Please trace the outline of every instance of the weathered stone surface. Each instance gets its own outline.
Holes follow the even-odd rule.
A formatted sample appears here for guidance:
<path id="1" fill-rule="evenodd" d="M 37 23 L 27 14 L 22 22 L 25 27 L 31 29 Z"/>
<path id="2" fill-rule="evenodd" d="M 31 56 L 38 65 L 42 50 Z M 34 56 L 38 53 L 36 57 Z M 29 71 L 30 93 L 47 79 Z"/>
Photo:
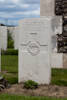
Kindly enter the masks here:
<path id="1" fill-rule="evenodd" d="M 51 23 L 52 19 L 50 16 L 49 18 L 45 17 L 45 18 L 27 19 L 20 21 L 20 40 L 19 38 L 20 42 L 19 55 L 19 82 L 22 82 L 28 80 L 33 80 L 39 83 L 40 84 L 49 84 L 51 79 L 51 71 L 50 56 L 52 50 L 51 49 L 51 36 L 53 35 L 51 35 L 53 31 L 52 32 Z"/>

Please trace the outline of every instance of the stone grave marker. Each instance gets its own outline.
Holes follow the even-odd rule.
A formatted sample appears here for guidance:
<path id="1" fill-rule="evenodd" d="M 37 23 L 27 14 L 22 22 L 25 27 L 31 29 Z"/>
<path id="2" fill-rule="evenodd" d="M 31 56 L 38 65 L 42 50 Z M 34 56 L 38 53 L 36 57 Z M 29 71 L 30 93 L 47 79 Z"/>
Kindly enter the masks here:
<path id="1" fill-rule="evenodd" d="M 7 48 L 7 27 L 5 26 L 0 26 L 0 41 L 1 49 L 6 50 Z"/>
<path id="2" fill-rule="evenodd" d="M 14 28 L 13 35 L 14 45 L 14 49 L 17 50 L 19 49 L 19 26 L 18 26 Z"/>
<path id="3" fill-rule="evenodd" d="M 51 23 L 52 18 L 50 17 L 43 17 L 45 18 L 41 18 L 27 19 L 21 20 L 19 23 L 19 30 L 20 28 L 19 35 L 20 33 L 19 40 L 19 46 L 20 44 L 19 49 L 19 82 L 23 82 L 28 80 L 32 80 L 38 82 L 40 84 L 49 84 L 51 80 L 51 60 L 50 62 L 51 58 L 51 35 L 53 31 L 52 32 Z"/>

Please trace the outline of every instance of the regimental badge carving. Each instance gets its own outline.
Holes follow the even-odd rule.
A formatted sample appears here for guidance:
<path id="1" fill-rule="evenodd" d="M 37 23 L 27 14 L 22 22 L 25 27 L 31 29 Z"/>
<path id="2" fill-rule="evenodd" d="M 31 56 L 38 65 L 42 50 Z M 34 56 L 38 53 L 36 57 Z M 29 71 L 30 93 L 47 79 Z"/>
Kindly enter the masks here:
<path id="1" fill-rule="evenodd" d="M 35 56 L 39 54 L 40 50 L 40 46 L 38 42 L 33 42 L 31 41 L 28 43 L 27 50 L 32 56 Z"/>

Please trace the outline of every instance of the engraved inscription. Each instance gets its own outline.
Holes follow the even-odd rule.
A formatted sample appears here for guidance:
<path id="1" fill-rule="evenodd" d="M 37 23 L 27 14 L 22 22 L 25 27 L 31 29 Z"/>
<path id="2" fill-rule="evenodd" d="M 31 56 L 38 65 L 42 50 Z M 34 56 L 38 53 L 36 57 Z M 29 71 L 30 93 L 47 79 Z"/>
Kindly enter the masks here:
<path id="1" fill-rule="evenodd" d="M 39 54 L 40 50 L 40 44 L 39 46 L 38 42 L 32 42 L 30 41 L 28 45 L 27 49 L 30 54 L 34 56 Z"/>

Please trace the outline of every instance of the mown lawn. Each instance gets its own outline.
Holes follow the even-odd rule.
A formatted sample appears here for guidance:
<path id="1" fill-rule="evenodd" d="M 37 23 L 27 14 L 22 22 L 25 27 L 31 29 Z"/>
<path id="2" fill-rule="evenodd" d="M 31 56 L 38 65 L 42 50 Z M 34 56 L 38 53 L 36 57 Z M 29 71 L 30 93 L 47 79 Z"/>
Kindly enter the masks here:
<path id="1" fill-rule="evenodd" d="M 10 73 L 17 73 L 18 71 L 18 56 L 14 55 L 2 55 L 1 59 L 2 67 L 3 72 L 4 71 L 8 71 Z"/>
<path id="2" fill-rule="evenodd" d="M 2 60 L 1 58 L 2 66 L 2 75 L 10 82 L 8 83 L 14 84 L 18 83 L 18 56 L 14 55 L 2 55 Z M 52 69 L 52 77 L 51 84 L 53 84 L 67 86 L 67 69 Z M 0 100 L 67 100 L 67 99 L 62 99 L 60 98 L 61 99 L 57 98 L 45 97 L 33 97 L 21 96 L 6 94 L 0 94 Z"/>
<path id="3" fill-rule="evenodd" d="M 5 71 L 8 73 L 3 72 L 5 73 L 1 74 L 8 80 L 10 84 L 13 84 L 18 83 L 18 56 L 14 55 L 2 55 L 1 59 L 2 67 L 2 72 Z"/>
<path id="4" fill-rule="evenodd" d="M 60 99 L 56 98 L 46 97 L 34 97 L 22 96 L 13 95 L 5 94 L 0 94 L 0 100 L 67 100 L 67 99 L 63 99 L 59 98 Z"/>
<path id="5" fill-rule="evenodd" d="M 67 86 L 67 69 L 52 69 L 52 77 L 51 84 L 62 85 L 60 86 L 64 85 L 62 86 Z"/>
<path id="6" fill-rule="evenodd" d="M 14 55 L 2 55 L 2 71 L 6 71 L 9 73 L 4 73 L 3 76 L 10 82 L 8 83 L 14 84 L 18 82 L 18 56 Z M 52 77 L 51 84 L 61 85 L 66 86 L 67 86 L 67 69 L 52 69 Z"/>

